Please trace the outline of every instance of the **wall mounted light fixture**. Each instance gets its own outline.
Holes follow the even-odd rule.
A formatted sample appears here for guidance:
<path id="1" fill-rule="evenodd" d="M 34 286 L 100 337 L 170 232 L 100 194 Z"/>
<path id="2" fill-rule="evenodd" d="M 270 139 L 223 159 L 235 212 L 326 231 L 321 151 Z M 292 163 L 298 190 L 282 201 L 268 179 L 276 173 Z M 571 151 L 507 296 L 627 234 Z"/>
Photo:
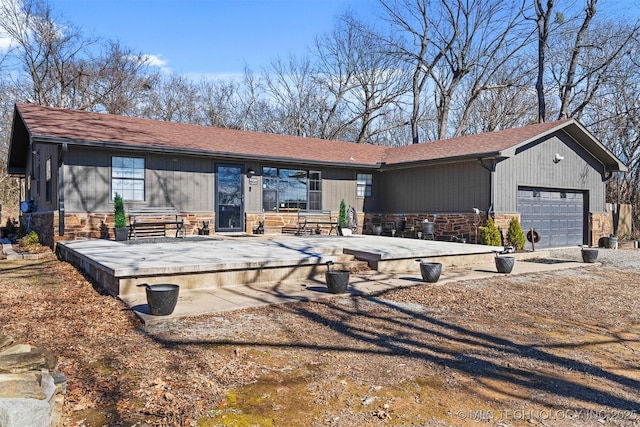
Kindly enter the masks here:
<path id="1" fill-rule="evenodd" d="M 248 178 L 252 178 L 256 173 L 254 169 L 250 168 L 249 168 L 246 173 L 246 175 Z"/>

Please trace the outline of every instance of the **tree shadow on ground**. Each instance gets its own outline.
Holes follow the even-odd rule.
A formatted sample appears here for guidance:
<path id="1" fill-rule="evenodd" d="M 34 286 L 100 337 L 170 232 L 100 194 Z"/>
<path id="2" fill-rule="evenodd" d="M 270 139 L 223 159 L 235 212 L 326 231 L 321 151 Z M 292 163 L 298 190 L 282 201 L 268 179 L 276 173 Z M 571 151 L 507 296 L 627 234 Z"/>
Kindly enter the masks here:
<path id="1" fill-rule="evenodd" d="M 541 343 L 524 344 L 437 318 L 424 311 L 424 306 L 400 303 L 385 299 L 384 294 L 352 297 L 350 305 L 339 299 L 330 301 L 281 305 L 279 309 L 304 318 L 320 328 L 327 328 L 337 335 L 334 345 L 316 345 L 302 340 L 276 343 L 264 341 L 171 339 L 166 335 L 158 336 L 150 335 L 164 345 L 182 348 L 188 351 L 189 346 L 216 345 L 280 347 L 340 352 L 359 352 L 366 354 L 407 357 L 449 368 L 474 378 L 484 386 L 489 387 L 496 382 L 514 386 L 524 387 L 544 395 L 549 394 L 588 404 L 593 404 L 623 410 L 636 411 L 640 405 L 640 400 L 631 400 L 583 383 L 544 373 L 556 369 L 567 372 L 578 372 L 586 374 L 598 381 L 605 382 L 617 389 L 635 392 L 640 388 L 640 382 L 631 378 L 616 374 L 586 361 L 553 354 L 549 349 L 558 347 Z M 503 363 L 506 357 L 524 361 L 526 366 L 536 365 L 535 370 Z M 574 343 L 575 348 L 599 343 Z M 329 310 L 314 310 L 320 304 L 324 304 Z M 499 393 L 510 394 L 502 388 Z M 541 398 L 538 403 L 549 404 Z M 530 401 L 536 401 L 535 397 L 528 397 Z M 572 344 L 562 344 L 570 349 Z"/>

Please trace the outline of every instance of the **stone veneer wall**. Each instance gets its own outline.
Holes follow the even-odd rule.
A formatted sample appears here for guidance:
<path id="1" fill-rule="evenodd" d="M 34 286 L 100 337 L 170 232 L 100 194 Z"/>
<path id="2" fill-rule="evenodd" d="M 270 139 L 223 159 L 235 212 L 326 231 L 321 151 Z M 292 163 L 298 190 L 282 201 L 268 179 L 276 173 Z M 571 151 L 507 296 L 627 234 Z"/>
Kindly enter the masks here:
<path id="1" fill-rule="evenodd" d="M 483 213 L 480 217 L 473 213 L 448 213 L 435 215 L 431 214 L 411 213 L 413 214 L 391 213 L 385 214 L 366 214 L 364 220 L 364 229 L 366 233 L 370 233 L 370 224 L 382 224 L 384 228 L 391 228 L 395 220 L 403 219 L 406 220 L 405 236 L 412 237 L 416 237 L 417 231 L 421 231 L 421 223 L 426 219 L 433 222 L 435 218 L 435 232 L 436 240 L 453 241 L 460 238 L 464 238 L 468 241 L 474 243 L 476 238 L 476 227 L 484 223 L 486 217 Z"/>
<path id="2" fill-rule="evenodd" d="M 27 221 L 32 229 L 37 231 L 41 244 L 53 248 L 56 241 L 96 238 L 113 238 L 113 214 L 98 214 L 76 213 L 65 215 L 65 236 L 58 236 L 58 212 L 51 212 L 24 214 L 22 219 L 25 226 Z M 481 214 L 480 221 L 474 213 L 452 213 L 448 214 L 438 214 L 435 220 L 435 233 L 438 240 L 454 240 L 461 237 L 467 238 L 469 242 L 475 242 L 476 227 L 485 223 L 487 214 Z M 373 223 L 391 225 L 396 219 L 406 219 L 406 235 L 411 235 L 412 226 L 416 232 L 420 230 L 420 223 L 425 219 L 434 220 L 434 214 L 370 214 L 358 213 L 359 233 L 370 233 L 369 225 Z M 270 213 L 246 213 L 245 230 L 249 234 L 263 220 L 266 234 L 280 234 L 284 226 L 295 226 L 297 222 L 297 213 Z M 607 237 L 613 233 L 613 223 L 610 213 L 592 213 L 589 217 L 589 225 L 590 245 L 597 246 L 600 238 Z M 197 235 L 205 220 L 209 222 L 210 234 L 215 234 L 215 214 L 184 214 L 186 235 Z M 493 214 L 497 227 L 506 235 L 511 218 L 516 217 L 520 220 L 520 213 Z"/>
<path id="3" fill-rule="evenodd" d="M 58 212 L 51 212 L 24 214 L 22 218 L 24 226 L 28 222 L 32 230 L 36 231 L 42 245 L 48 246 L 53 249 L 55 242 L 60 241 L 83 239 L 114 238 L 114 228 L 113 214 L 69 213 L 65 214 L 65 232 L 63 236 L 59 236 Z M 186 235 L 197 235 L 199 230 L 203 225 L 203 221 L 209 221 L 210 234 L 214 233 L 215 216 L 212 212 L 202 214 L 184 214 Z"/>
<path id="4" fill-rule="evenodd" d="M 264 230 L 265 234 L 281 234 L 283 227 L 293 227 L 297 226 L 298 217 L 297 213 L 285 212 L 270 212 L 266 213 L 247 213 L 246 215 L 245 224 L 246 232 L 251 234 L 258 225 L 260 221 L 264 221 Z M 363 222 L 365 219 L 365 214 L 361 213 L 357 213 L 358 219 L 358 233 L 362 233 L 363 226 Z M 337 219 L 338 213 L 334 212 L 333 214 Z M 322 231 L 325 233 L 330 230 L 327 229 Z"/>

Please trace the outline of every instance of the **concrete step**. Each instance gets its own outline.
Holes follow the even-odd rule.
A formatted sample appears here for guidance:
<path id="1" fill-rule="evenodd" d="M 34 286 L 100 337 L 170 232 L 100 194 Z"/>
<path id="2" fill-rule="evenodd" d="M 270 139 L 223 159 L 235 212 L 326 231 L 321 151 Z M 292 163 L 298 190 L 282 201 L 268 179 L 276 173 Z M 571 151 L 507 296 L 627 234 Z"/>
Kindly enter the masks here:
<path id="1" fill-rule="evenodd" d="M 367 271 L 371 270 L 367 262 L 365 261 L 359 261 L 354 259 L 354 260 L 339 261 L 334 263 L 333 269 L 342 270 L 346 270 L 355 273 L 360 272 Z"/>

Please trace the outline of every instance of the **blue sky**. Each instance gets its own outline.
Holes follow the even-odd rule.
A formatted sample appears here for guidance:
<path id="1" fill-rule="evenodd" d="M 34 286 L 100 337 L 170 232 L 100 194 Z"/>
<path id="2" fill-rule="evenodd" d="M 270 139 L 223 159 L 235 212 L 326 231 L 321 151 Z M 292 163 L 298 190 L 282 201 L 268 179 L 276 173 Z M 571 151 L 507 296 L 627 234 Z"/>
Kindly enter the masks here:
<path id="1" fill-rule="evenodd" d="M 125 46 L 137 52 L 158 56 L 171 71 L 188 76 L 209 75 L 222 76 L 241 73 L 246 65 L 255 72 L 259 72 L 273 60 L 279 57 L 285 59 L 291 54 L 302 55 L 313 45 L 315 36 L 331 31 L 336 17 L 349 8 L 358 16 L 371 16 L 375 0 L 49 0 L 55 15 L 59 15 L 82 30 L 85 36 L 91 35 L 118 40 Z"/>
<path id="2" fill-rule="evenodd" d="M 291 54 L 303 56 L 313 44 L 315 37 L 332 30 L 337 16 L 349 9 L 360 19 L 373 21 L 379 6 L 376 0 L 49 0 L 53 13 L 80 28 L 86 36 L 96 36 L 120 41 L 122 45 L 138 53 L 151 55 L 159 60 L 158 65 L 176 73 L 197 79 L 202 76 L 225 78 L 240 75 L 246 65 L 255 72 L 260 72 L 277 58 L 285 59 Z M 620 16 L 636 19 L 640 13 L 640 0 L 599 0 L 598 15 L 613 18 Z M 583 0 L 571 0 L 574 6 L 581 7 Z"/>

